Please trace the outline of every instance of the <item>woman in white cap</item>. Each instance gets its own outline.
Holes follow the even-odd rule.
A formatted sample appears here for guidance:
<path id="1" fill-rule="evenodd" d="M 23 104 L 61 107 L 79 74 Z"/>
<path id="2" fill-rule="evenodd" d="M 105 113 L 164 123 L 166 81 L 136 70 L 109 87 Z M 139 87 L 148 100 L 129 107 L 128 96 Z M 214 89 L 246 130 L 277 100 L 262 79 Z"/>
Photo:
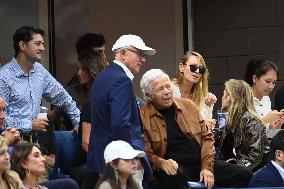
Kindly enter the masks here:
<path id="1" fill-rule="evenodd" d="M 145 153 L 142 151 L 134 150 L 131 145 L 124 141 L 118 140 L 119 141 L 114 141 L 108 144 L 105 149 L 104 154 L 105 163 L 107 164 L 103 173 L 101 177 L 96 186 L 96 189 L 139 189 L 138 183 L 134 180 L 132 176 L 136 173 L 137 169 L 137 158 L 145 157 Z"/>

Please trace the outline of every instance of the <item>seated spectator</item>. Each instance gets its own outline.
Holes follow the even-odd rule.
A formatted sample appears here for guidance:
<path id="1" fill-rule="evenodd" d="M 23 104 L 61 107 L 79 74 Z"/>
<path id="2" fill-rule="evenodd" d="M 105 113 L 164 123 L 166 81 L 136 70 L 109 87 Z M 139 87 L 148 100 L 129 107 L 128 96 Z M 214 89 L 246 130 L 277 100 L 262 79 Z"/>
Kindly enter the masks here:
<path id="1" fill-rule="evenodd" d="M 135 189 L 139 189 L 138 183 L 134 180 L 132 176 L 136 173 L 137 169 L 137 158 L 144 157 L 145 153 L 142 151 L 134 150 L 131 145 L 124 141 L 119 140 L 117 141 L 113 141 L 107 145 L 105 149 L 104 154 L 105 163 L 107 164 L 103 173 L 96 186 L 96 189 L 120 189 L 118 188 L 124 189 L 128 188 Z"/>
<path id="2" fill-rule="evenodd" d="M 18 173 L 23 183 L 26 188 L 49 189 L 78 189 L 78 185 L 74 180 L 70 179 L 60 179 L 49 181 L 42 183 L 37 183 L 37 179 L 45 173 L 45 158 L 42 154 L 37 145 L 33 143 L 27 143 L 26 142 L 17 144 L 14 148 L 11 158 L 12 169 Z"/>
<path id="3" fill-rule="evenodd" d="M 167 189 L 179 189 L 184 188 L 186 181 L 203 181 L 206 188 L 212 188 L 215 184 L 221 187 L 246 187 L 253 173 L 244 166 L 230 164 L 220 160 L 214 160 L 214 141 L 213 134 L 206 125 L 197 107 L 191 100 L 184 98 L 173 98 L 173 93 L 168 75 L 159 69 L 153 69 L 146 72 L 142 77 L 140 85 L 148 104 L 141 108 L 141 117 L 144 127 L 144 134 L 145 150 L 152 166 L 154 174 L 162 185 Z"/>
<path id="4" fill-rule="evenodd" d="M 261 118 L 263 123 L 270 128 L 280 128 L 284 122 L 284 113 L 276 110 L 271 110 L 271 103 L 269 95 L 274 88 L 278 77 L 279 71 L 278 67 L 272 62 L 268 60 L 264 59 L 260 59 L 258 60 L 251 60 L 247 65 L 245 75 L 245 81 L 251 86 L 253 93 L 253 100 L 254 106 L 257 112 Z"/>
<path id="5" fill-rule="evenodd" d="M 3 98 L 1 96 L 0 99 L 0 135 L 1 133 L 4 137 L 8 146 L 10 146 L 14 144 L 20 140 L 20 133 L 14 128 L 8 127 L 5 129 L 4 129 L 5 111 L 5 102 Z"/>
<path id="6" fill-rule="evenodd" d="M 206 66 L 204 58 L 199 53 L 195 52 L 187 52 L 180 61 L 178 67 L 178 72 L 177 77 L 173 79 L 173 92 L 174 96 L 191 99 L 196 105 L 200 111 L 205 121 L 205 124 L 211 128 L 215 128 L 216 120 L 212 119 L 213 107 L 217 100 L 216 96 L 208 91 L 208 80 L 209 72 Z"/>
<path id="7" fill-rule="evenodd" d="M 23 184 L 17 173 L 11 170 L 10 167 L 10 157 L 7 150 L 8 150 L 8 147 L 5 140 L 1 135 L 0 138 L 0 188 L 3 189 L 21 189 L 23 188 Z"/>
<path id="8" fill-rule="evenodd" d="M 284 131 L 282 130 L 281 130 L 274 136 L 270 143 L 270 160 L 266 166 L 254 174 L 249 184 L 249 187 L 279 187 L 283 188 L 284 186 L 284 135 Z"/>
<path id="9" fill-rule="evenodd" d="M 223 127 L 221 140 L 219 145 L 220 153 L 220 158 L 229 162 L 235 161 L 234 162 L 247 167 L 254 172 L 263 166 L 267 162 L 269 148 L 265 128 L 260 118 L 256 112 L 253 103 L 253 94 L 251 89 L 249 85 L 244 81 L 240 80 L 231 79 L 225 83 L 225 87 L 224 94 L 222 98 L 222 107 L 221 109 L 228 112 L 228 120 L 227 125 Z"/>

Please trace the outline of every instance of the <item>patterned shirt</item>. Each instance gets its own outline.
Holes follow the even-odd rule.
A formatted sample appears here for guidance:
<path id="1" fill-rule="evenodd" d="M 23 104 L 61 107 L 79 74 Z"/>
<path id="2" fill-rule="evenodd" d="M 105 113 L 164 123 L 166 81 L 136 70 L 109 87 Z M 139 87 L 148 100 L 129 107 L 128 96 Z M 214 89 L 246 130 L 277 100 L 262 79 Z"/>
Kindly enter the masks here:
<path id="1" fill-rule="evenodd" d="M 24 73 L 20 66 L 14 57 L 10 62 L 3 66 L 0 70 L 0 96 L 4 99 L 6 104 L 5 116 L 5 120 L 4 127 L 14 127 L 25 133 L 31 131 L 32 127 L 32 119 L 36 118 L 40 110 L 40 106 L 42 97 L 48 101 L 52 104 L 63 108 L 66 113 L 68 114 L 71 119 L 74 126 L 78 128 L 80 116 L 80 112 L 75 103 L 70 96 L 59 82 L 53 77 L 51 75 L 40 63 L 34 62 L 30 70 L 28 75 Z"/>

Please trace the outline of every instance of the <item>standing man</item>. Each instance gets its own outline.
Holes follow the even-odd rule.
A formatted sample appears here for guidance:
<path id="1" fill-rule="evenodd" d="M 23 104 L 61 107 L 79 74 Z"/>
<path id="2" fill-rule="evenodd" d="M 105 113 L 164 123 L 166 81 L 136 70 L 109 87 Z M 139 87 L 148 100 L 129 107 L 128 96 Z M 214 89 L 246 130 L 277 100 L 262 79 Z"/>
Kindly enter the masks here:
<path id="1" fill-rule="evenodd" d="M 132 84 L 133 76 L 138 73 L 145 62 L 146 55 L 153 55 L 157 52 L 151 48 L 146 46 L 142 39 L 138 35 L 122 35 L 115 43 L 112 48 L 115 60 L 106 68 L 98 74 L 93 84 L 91 101 L 92 113 L 92 127 L 90 137 L 87 164 L 87 172 L 95 174 L 100 174 L 103 172 L 105 165 L 103 154 L 105 148 L 111 141 L 118 140 L 123 140 L 132 145 L 134 149 L 144 151 L 144 145 L 139 114 Z M 145 172 L 147 167 L 145 166 Z"/>
<path id="2" fill-rule="evenodd" d="M 40 110 L 40 106 L 42 97 L 49 101 L 51 104 L 59 106 L 63 108 L 71 118 L 74 127 L 78 126 L 80 117 L 80 113 L 75 103 L 60 83 L 56 81 L 46 69 L 39 63 L 42 59 L 42 55 L 45 50 L 43 36 L 44 38 L 44 31 L 40 29 L 29 26 L 24 26 L 18 29 L 17 29 L 13 36 L 13 42 L 15 54 L 11 61 L 2 67 L 0 71 L 0 94 L 4 99 L 6 103 L 5 118 L 5 127 L 14 127 L 19 130 L 25 139 L 29 138 L 31 131 L 44 132 L 48 123 L 48 119 L 42 118 L 37 119 L 37 116 Z"/>

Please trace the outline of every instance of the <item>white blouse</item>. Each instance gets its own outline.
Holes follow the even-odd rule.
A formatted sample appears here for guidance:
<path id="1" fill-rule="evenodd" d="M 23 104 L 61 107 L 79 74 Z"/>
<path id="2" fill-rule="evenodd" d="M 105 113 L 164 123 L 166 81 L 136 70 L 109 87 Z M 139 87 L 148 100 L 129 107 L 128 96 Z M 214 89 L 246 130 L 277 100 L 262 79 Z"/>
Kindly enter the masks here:
<path id="1" fill-rule="evenodd" d="M 254 106 L 256 110 L 256 111 L 260 117 L 262 117 L 266 116 L 271 110 L 272 112 L 271 108 L 271 104 L 270 97 L 268 96 L 263 96 L 261 100 L 260 100 L 255 97 L 253 97 L 253 100 Z"/>

